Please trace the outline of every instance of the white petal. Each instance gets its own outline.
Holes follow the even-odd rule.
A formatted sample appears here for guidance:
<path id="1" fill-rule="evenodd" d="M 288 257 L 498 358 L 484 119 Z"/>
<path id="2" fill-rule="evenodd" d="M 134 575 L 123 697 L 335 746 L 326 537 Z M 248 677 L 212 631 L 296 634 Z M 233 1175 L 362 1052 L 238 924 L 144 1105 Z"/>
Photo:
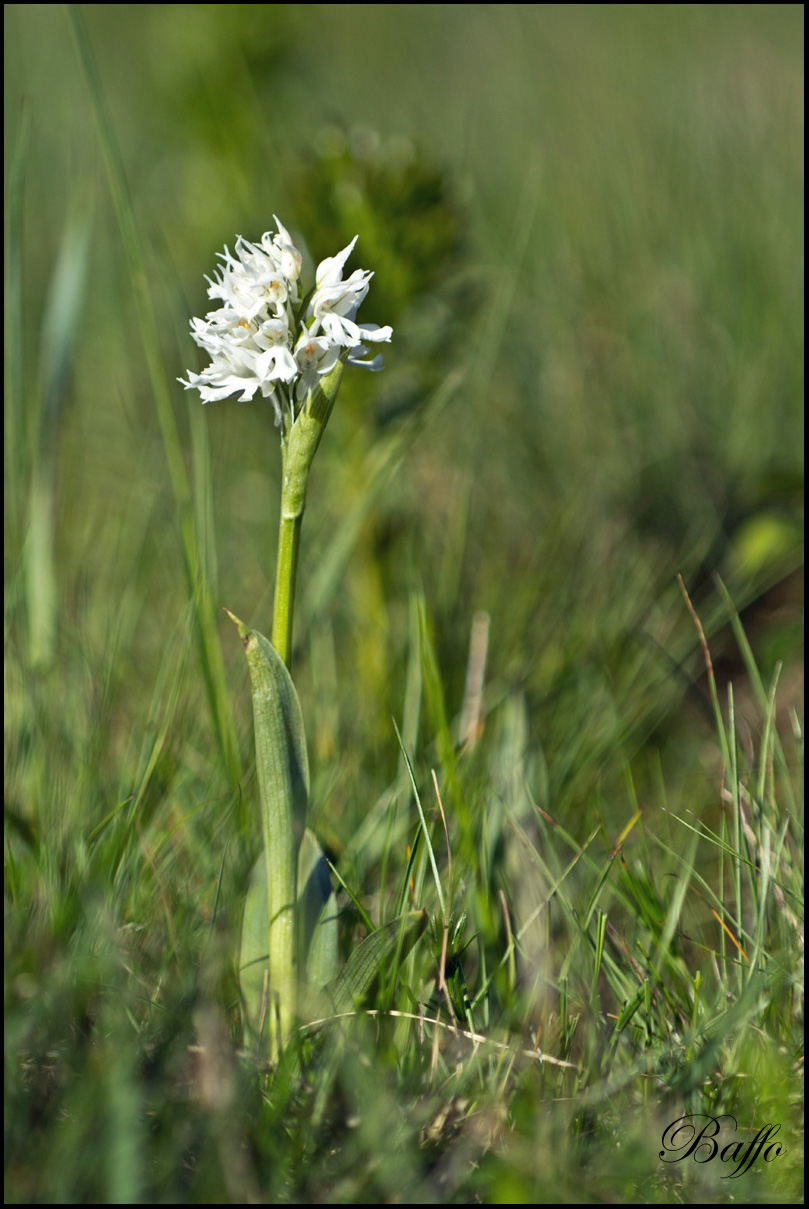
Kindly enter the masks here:
<path id="1" fill-rule="evenodd" d="M 342 270 L 359 237 L 355 236 L 349 245 L 334 257 L 323 260 L 318 266 L 316 273 L 316 285 L 319 290 L 321 286 L 341 280 Z"/>
<path id="2" fill-rule="evenodd" d="M 392 328 L 389 326 L 381 327 L 375 324 L 362 324 L 358 325 L 362 335 L 362 339 L 374 342 L 390 341 L 392 334 Z"/>

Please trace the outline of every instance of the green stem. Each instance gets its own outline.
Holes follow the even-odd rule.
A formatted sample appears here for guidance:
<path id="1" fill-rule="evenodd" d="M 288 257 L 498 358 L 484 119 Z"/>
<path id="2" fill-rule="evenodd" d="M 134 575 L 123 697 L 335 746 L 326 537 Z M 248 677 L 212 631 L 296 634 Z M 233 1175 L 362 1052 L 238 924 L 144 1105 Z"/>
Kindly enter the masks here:
<path id="1" fill-rule="evenodd" d="M 288 669 L 291 660 L 294 599 L 300 532 L 310 468 L 330 415 L 339 388 L 348 351 L 321 380 L 317 388 L 309 397 L 282 438 L 282 493 L 273 619 L 272 642 Z"/>
<path id="2" fill-rule="evenodd" d="M 272 642 L 288 669 L 291 661 L 295 587 L 302 518 L 302 509 L 296 516 L 285 515 L 284 502 L 282 498 L 282 508 L 280 517 L 272 632 Z"/>
<path id="3" fill-rule="evenodd" d="M 279 797 L 273 787 L 292 774 L 282 758 L 288 743 L 287 735 L 272 730 L 262 719 L 262 711 L 274 694 L 256 694 L 254 689 L 254 714 L 261 795 L 264 808 L 265 830 L 264 836 L 269 922 L 270 1005 L 277 1018 L 271 1021 L 272 1055 L 277 1057 L 290 1035 L 296 1012 L 296 968 L 298 929 L 297 882 L 299 835 L 295 830 L 292 805 L 293 787 L 288 785 L 288 793 Z M 282 437 L 282 489 L 271 644 L 288 670 L 291 662 L 295 590 L 301 528 L 310 468 L 339 389 L 344 363 L 342 359 L 322 380 Z M 262 769 L 269 770 L 264 785 Z M 291 679 L 288 685 L 294 697 Z"/>

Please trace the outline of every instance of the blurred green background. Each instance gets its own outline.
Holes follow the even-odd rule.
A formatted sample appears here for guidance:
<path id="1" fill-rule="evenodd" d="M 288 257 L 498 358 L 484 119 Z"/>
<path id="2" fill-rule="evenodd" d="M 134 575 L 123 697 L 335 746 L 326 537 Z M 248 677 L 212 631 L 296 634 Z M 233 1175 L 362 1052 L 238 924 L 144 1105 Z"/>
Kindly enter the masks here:
<path id="1" fill-rule="evenodd" d="M 481 738 L 507 737 L 474 768 L 478 792 L 524 760 L 535 801 L 583 841 L 597 815 L 616 836 L 629 817 L 628 765 L 644 808 L 664 784 L 670 809 L 715 807 L 720 769 L 696 632 L 675 579 L 681 572 L 710 637 L 721 687 L 735 679 L 738 711 L 753 734 L 760 723 L 714 575 L 719 573 L 742 616 L 766 685 L 780 662 L 781 729 L 802 695 L 803 6 L 790 5 L 143 5 L 83 6 L 98 91 L 62 5 L 6 5 L 6 815 L 12 873 L 13 1049 L 60 1048 L 46 1002 L 31 1041 L 30 1002 L 46 986 L 74 985 L 77 939 L 92 914 L 137 932 L 145 985 L 174 963 L 192 979 L 198 951 L 179 937 L 201 935 L 224 902 L 235 929 L 245 868 L 257 844 L 250 703 L 241 647 L 221 605 L 266 632 L 270 623 L 280 456 L 269 406 L 228 401 L 203 407 L 175 378 L 201 366 L 187 322 L 208 309 L 204 276 L 238 233 L 255 240 L 280 217 L 313 264 L 360 236 L 349 266 L 376 270 L 361 319 L 394 325 L 383 375 L 348 374 L 313 473 L 304 526 L 294 669 L 310 739 L 315 826 L 353 885 L 378 896 L 384 841 L 359 830 L 400 769 L 391 715 L 402 721 L 422 776 L 457 742 L 473 614 L 491 618 Z M 47 1179 L 20 1160 L 14 1197 L 57 1196 L 64 1158 L 53 1158 Z M 458 825 L 459 861 L 481 826 L 472 810 Z M 115 1077 L 114 1111 L 126 1115 L 130 1084 Z M 521 1190 L 505 1173 L 493 1180 L 507 1201 Z M 413 669 L 418 637 L 435 658 Z"/>

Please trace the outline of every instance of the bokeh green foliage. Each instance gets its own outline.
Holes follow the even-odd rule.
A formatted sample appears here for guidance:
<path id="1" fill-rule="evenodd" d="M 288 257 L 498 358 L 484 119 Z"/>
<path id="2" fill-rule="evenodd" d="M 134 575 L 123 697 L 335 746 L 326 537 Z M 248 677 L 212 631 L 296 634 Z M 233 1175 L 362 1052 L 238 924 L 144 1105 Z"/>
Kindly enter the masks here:
<path id="1" fill-rule="evenodd" d="M 369 383 L 361 393 L 354 389 L 354 407 L 366 432 L 375 409 L 378 422 L 399 418 L 425 397 L 447 373 L 447 349 L 460 361 L 481 299 L 481 287 L 474 283 L 468 265 L 468 217 L 455 179 L 404 137 L 383 140 L 375 130 L 332 127 L 321 131 L 315 150 L 290 157 L 288 185 L 291 206 L 301 230 L 313 232 L 311 251 L 316 263 L 361 232 L 362 256 L 374 269 L 373 289 L 363 308 L 364 321 L 389 323 L 396 329 L 398 354 L 392 371 L 380 382 Z M 377 405 L 369 413 L 369 396 Z"/>
<path id="2" fill-rule="evenodd" d="M 802 460 L 802 68 L 798 6 L 95 5 L 83 13 L 127 182 L 143 260 L 136 270 L 113 204 L 90 92 L 63 8 L 7 5 L 6 711 L 7 1199 L 18 1202 L 314 1200 L 722 1200 L 723 1187 L 710 1167 L 694 1182 L 656 1163 L 661 1129 L 681 1111 L 735 1112 L 746 1128 L 770 1117 L 796 1129 L 800 949 L 790 916 L 800 892 L 798 740 L 789 720 L 802 686 L 800 559 Z M 216 249 L 270 228 L 275 212 L 308 249 L 307 269 L 360 235 L 351 265 L 376 270 L 362 318 L 395 326 L 383 375 L 347 375 L 313 472 L 303 535 L 295 674 L 310 747 L 312 823 L 357 903 L 338 886 L 342 952 L 400 908 L 428 906 L 432 925 L 410 957 L 379 980 L 377 1005 L 449 1019 L 436 980 L 447 922 L 447 990 L 459 1023 L 489 1038 L 483 1049 L 401 1017 L 309 1034 L 267 1082 L 243 1057 L 235 958 L 245 889 L 259 837 L 249 691 L 240 648 L 220 604 L 268 631 L 280 464 L 277 434 L 262 404 L 202 406 L 172 380 L 196 364 L 187 318 L 204 313 Z M 477 746 L 458 744 L 472 615 L 489 615 L 489 651 Z M 726 730 L 720 742 L 696 633 L 674 577 L 682 572 L 711 639 Z M 734 1190 L 741 1200 L 796 1199 L 801 1175 L 790 1158 Z M 436 852 L 450 918 L 441 918 L 414 799 L 390 716 L 398 720 Z M 161 359 L 176 438 L 161 427 L 144 349 Z M 430 771 L 436 768 L 453 856 L 452 884 Z M 744 612 L 746 652 L 714 572 Z M 240 777 L 223 737 L 225 709 L 233 711 Z M 137 291 L 154 307 L 156 336 L 146 337 Z M 759 963 L 750 972 L 711 910 Z M 782 901 L 761 879 L 766 841 Z M 212 641 L 220 648 L 228 698 L 213 671 Z M 525 1057 L 537 1045 L 575 1070 Z M 775 716 L 766 699 L 781 661 Z M 188 476 L 179 500 L 170 459 Z"/>

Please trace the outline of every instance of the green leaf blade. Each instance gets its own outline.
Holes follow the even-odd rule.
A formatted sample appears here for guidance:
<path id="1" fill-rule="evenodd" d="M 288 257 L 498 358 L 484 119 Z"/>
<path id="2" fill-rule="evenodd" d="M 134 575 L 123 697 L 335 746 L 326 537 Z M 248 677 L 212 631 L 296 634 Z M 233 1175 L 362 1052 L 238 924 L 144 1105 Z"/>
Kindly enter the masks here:
<path id="1" fill-rule="evenodd" d="M 428 918 L 426 910 L 407 913 L 389 922 L 368 936 L 355 948 L 336 980 L 329 989 L 334 1010 L 338 1013 L 353 1011 L 366 1000 L 384 966 L 398 951 L 400 960 L 408 954 L 427 926 Z"/>
<path id="2" fill-rule="evenodd" d="M 336 977 L 338 968 L 337 905 L 331 883 L 328 861 L 312 831 L 306 829 L 298 857 L 298 914 L 301 948 L 300 965 L 305 974 L 307 984 L 315 990 L 321 990 Z"/>
<path id="3" fill-rule="evenodd" d="M 271 974 L 269 1012 L 272 1056 L 278 1055 L 292 1026 L 295 1014 L 298 947 L 296 932 L 297 874 L 298 848 L 304 833 L 308 807 L 309 775 L 304 726 L 296 690 L 284 662 L 267 639 L 229 614 L 238 628 L 246 651 L 252 687 L 256 754 L 266 872 L 268 956 Z M 259 890 L 254 890 L 255 900 L 250 902 L 250 936 L 261 917 Z M 258 979 L 252 974 L 247 980 L 253 984 Z"/>

